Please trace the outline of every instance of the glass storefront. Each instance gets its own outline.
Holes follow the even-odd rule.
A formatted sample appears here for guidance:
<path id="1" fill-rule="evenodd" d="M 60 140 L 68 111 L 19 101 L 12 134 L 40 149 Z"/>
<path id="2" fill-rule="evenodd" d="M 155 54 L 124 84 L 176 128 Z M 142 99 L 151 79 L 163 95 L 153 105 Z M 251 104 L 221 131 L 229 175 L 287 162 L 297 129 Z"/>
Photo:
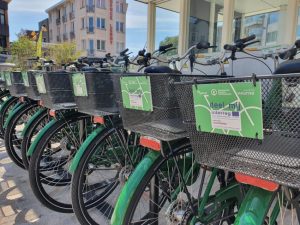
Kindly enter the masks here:
<path id="1" fill-rule="evenodd" d="M 224 0 L 191 0 L 190 5 L 189 29 L 189 47 L 193 46 L 201 41 L 207 41 L 214 45 L 218 46 L 216 51 L 220 50 L 221 41 L 222 37 L 223 19 L 223 14 Z"/>
<path id="2" fill-rule="evenodd" d="M 156 21 L 155 44 L 155 48 L 158 49 L 158 47 L 162 45 L 171 44 L 171 42 L 176 49 L 167 53 L 167 55 L 170 56 L 178 54 L 178 46 L 179 30 L 180 16 L 178 12 L 179 12 L 180 6 L 180 0 L 169 0 L 171 1 L 166 1 L 162 3 L 157 3 L 156 6 Z"/>
<path id="3" fill-rule="evenodd" d="M 287 14 L 287 8 L 288 0 L 235 0 L 235 5 L 234 7 L 235 13 L 233 25 L 233 40 L 236 40 L 242 37 L 248 36 L 254 33 L 261 42 L 256 45 L 262 47 L 267 46 L 273 46 L 281 44 L 283 40 L 285 30 L 284 29 L 284 24 L 288 21 Z"/>

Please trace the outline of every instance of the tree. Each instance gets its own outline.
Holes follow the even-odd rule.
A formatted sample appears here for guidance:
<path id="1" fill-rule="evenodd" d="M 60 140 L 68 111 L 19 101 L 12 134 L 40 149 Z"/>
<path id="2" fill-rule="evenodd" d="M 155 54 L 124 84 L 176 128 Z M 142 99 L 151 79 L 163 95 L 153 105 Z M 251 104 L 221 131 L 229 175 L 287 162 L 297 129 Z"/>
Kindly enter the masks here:
<path id="1" fill-rule="evenodd" d="M 16 65 L 16 69 L 20 70 L 24 70 L 27 69 L 27 61 L 30 57 L 31 58 L 35 57 L 36 52 L 36 48 L 35 43 L 31 41 L 28 37 L 24 36 L 20 36 L 18 40 L 12 43 L 10 49 L 12 56 L 12 62 Z"/>
<path id="2" fill-rule="evenodd" d="M 177 48 L 173 50 L 168 52 L 164 55 L 169 56 L 177 55 L 178 53 L 178 41 L 179 37 L 178 36 L 174 36 L 172 37 L 167 37 L 162 41 L 160 42 L 160 46 L 164 45 L 173 44 L 173 48 Z"/>
<path id="3" fill-rule="evenodd" d="M 74 42 L 65 42 L 61 44 L 57 44 L 49 47 L 49 58 L 53 60 L 58 65 L 64 65 L 74 61 L 80 57 L 81 53 L 76 50 L 76 43 Z"/>

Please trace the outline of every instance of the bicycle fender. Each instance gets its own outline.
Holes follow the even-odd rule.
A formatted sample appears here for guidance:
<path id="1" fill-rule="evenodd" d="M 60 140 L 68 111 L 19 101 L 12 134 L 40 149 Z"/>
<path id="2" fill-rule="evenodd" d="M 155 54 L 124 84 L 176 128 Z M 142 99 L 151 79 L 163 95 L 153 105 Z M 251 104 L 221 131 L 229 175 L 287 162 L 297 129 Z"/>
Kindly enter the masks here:
<path id="1" fill-rule="evenodd" d="M 34 121 L 41 115 L 46 112 L 47 112 L 47 109 L 45 108 L 43 108 L 41 109 L 34 114 L 27 123 L 22 132 L 21 136 L 24 137 L 28 130 L 31 126 Z"/>
<path id="2" fill-rule="evenodd" d="M 73 159 L 69 168 L 69 172 L 73 174 L 76 170 L 83 155 L 87 148 L 100 133 L 105 129 L 107 129 L 103 126 L 101 126 L 94 131 L 88 137 L 83 143 L 80 147 L 76 154 L 75 155 Z"/>
<path id="3" fill-rule="evenodd" d="M 117 202 L 111 220 L 111 224 L 114 225 L 122 225 L 123 221 L 125 217 L 126 210 L 129 206 L 130 199 L 133 197 L 133 194 L 136 190 L 139 184 L 153 164 L 161 154 L 160 152 L 152 151 L 150 151 L 139 164 L 132 174 L 131 175 L 123 188 L 121 192 Z"/>

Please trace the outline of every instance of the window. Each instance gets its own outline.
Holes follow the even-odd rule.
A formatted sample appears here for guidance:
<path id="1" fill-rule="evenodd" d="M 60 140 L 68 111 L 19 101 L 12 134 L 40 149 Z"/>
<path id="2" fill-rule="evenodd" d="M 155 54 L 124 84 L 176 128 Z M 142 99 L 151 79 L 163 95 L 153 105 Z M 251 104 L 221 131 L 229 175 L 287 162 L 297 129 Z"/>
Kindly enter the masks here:
<path id="1" fill-rule="evenodd" d="M 120 13 L 124 13 L 124 3 L 120 2 L 116 2 L 116 12 Z"/>
<path id="2" fill-rule="evenodd" d="M 74 12 L 74 3 L 71 3 L 71 12 Z"/>
<path id="3" fill-rule="evenodd" d="M 81 18 L 81 29 L 84 29 L 85 27 L 85 18 Z"/>
<path id="4" fill-rule="evenodd" d="M 99 8 L 105 9 L 106 8 L 105 4 L 105 0 L 97 0 L 96 3 L 96 7 Z"/>
<path id="5" fill-rule="evenodd" d="M 97 18 L 97 28 L 100 29 L 105 29 L 106 28 L 105 19 L 103 18 Z"/>
<path id="6" fill-rule="evenodd" d="M 6 21 L 5 20 L 5 11 L 1 9 L 0 12 L 0 24 L 3 25 L 4 25 Z"/>
<path id="7" fill-rule="evenodd" d="M 86 42 L 87 41 L 83 40 L 81 42 L 82 47 L 81 45 L 83 51 L 84 50 L 86 49 Z"/>
<path id="8" fill-rule="evenodd" d="M 67 14 L 67 8 L 65 6 L 63 9 L 63 16 L 66 16 Z"/>
<path id="9" fill-rule="evenodd" d="M 60 33 L 60 27 L 57 27 L 57 33 L 59 37 L 60 35 L 61 31 Z"/>
<path id="10" fill-rule="evenodd" d="M 106 50 L 106 42 L 103 40 L 97 40 L 97 50 L 104 51 Z"/>
<path id="11" fill-rule="evenodd" d="M 68 25 L 64 24 L 63 29 L 64 34 L 68 33 L 67 32 L 67 26 Z"/>
<path id="12" fill-rule="evenodd" d="M 52 23 L 52 13 L 49 13 L 49 23 Z"/>
<path id="13" fill-rule="evenodd" d="M 73 22 L 71 22 L 71 27 L 70 31 L 73 32 L 75 32 L 75 23 Z"/>
<path id="14" fill-rule="evenodd" d="M 118 42 L 116 43 L 117 47 L 116 45 L 117 53 L 119 53 L 125 49 L 125 44 L 121 42 Z"/>
<path id="15" fill-rule="evenodd" d="M 49 37 L 51 41 L 53 38 L 53 33 L 52 29 L 50 29 L 49 33 Z"/>
<path id="16" fill-rule="evenodd" d="M 117 21 L 116 24 L 116 31 L 119 32 L 124 32 L 124 23 L 122 22 Z"/>
<path id="17" fill-rule="evenodd" d="M 235 0 L 235 10 L 234 14 L 235 18 L 241 21 L 240 23 L 234 25 L 234 40 L 254 34 L 260 42 L 255 45 L 262 47 L 270 45 L 275 45 L 280 44 L 284 37 L 284 28 L 280 28 L 280 24 L 286 24 L 288 17 L 286 17 L 288 0 L 275 1 L 270 4 L 267 2 L 259 0 L 252 0 L 250 5 L 246 5 L 242 3 L 238 0 Z"/>
<path id="18" fill-rule="evenodd" d="M 84 8 L 85 6 L 85 1 L 87 0 L 81 0 L 81 5 L 80 3 L 81 8 Z"/>

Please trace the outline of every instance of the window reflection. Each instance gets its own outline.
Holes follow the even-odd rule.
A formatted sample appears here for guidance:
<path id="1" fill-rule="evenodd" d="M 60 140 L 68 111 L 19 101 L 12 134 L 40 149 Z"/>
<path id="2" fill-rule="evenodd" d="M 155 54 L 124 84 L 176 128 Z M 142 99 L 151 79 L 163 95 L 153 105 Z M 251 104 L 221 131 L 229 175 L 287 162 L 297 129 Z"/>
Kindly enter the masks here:
<path id="1" fill-rule="evenodd" d="M 255 45 L 263 47 L 266 46 L 271 46 L 280 44 L 282 42 L 284 34 L 284 29 L 279 29 L 281 24 L 286 23 L 287 15 L 287 0 L 254 0 L 250 1 L 244 0 L 235 0 L 235 21 L 240 19 L 241 23 L 233 23 L 234 29 L 233 39 L 235 40 L 239 38 L 255 34 L 260 41 L 261 42 Z"/>

